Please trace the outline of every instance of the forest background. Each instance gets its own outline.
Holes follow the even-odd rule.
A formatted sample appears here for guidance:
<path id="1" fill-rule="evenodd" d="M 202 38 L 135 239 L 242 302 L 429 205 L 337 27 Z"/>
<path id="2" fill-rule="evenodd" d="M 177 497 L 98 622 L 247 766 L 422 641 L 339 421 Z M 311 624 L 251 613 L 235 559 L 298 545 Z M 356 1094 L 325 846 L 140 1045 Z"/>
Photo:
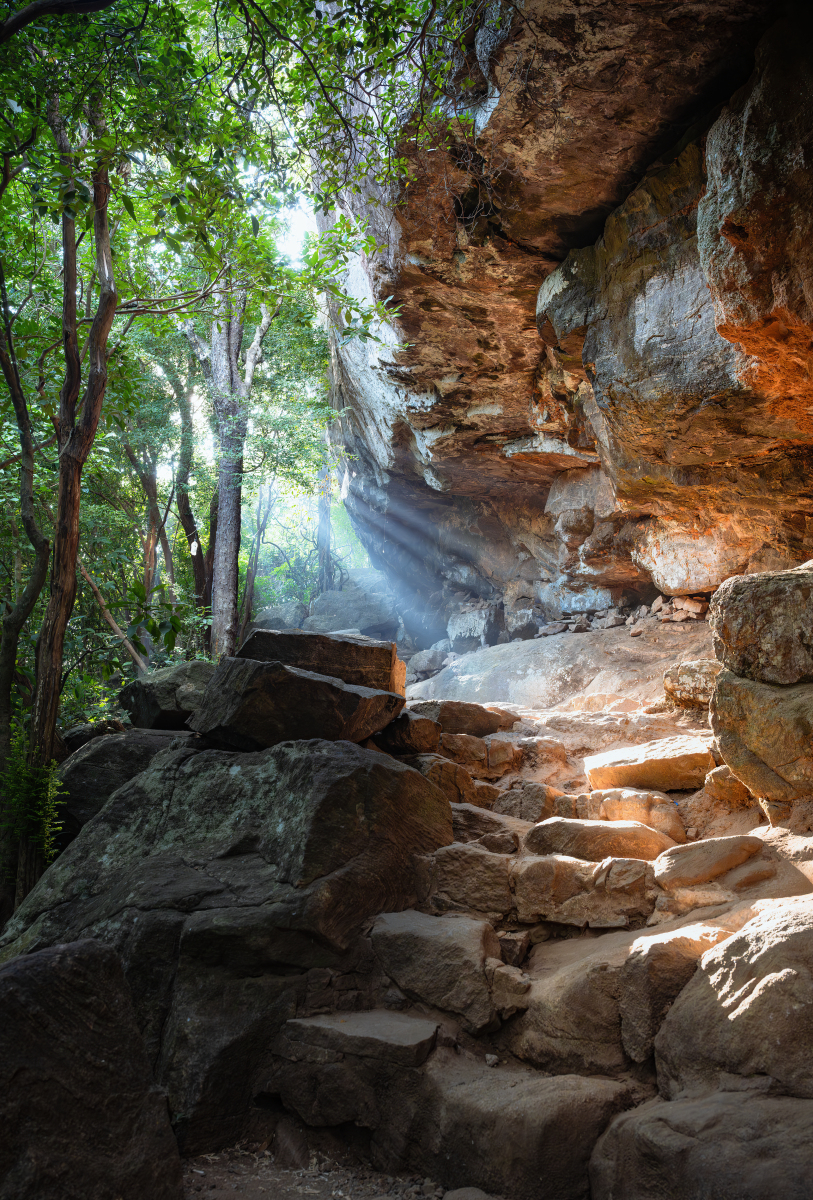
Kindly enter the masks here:
<path id="1" fill-rule="evenodd" d="M 340 567 L 367 561 L 334 494 L 327 371 L 328 337 L 374 339 L 394 314 L 385 302 L 364 304 L 344 289 L 348 262 L 375 252 L 375 241 L 346 201 L 363 190 L 393 201 L 409 185 L 410 159 L 403 145 L 471 134 L 465 95 L 484 84 L 471 76 L 472 46 L 483 10 L 499 23 L 501 6 L 420 0 L 359 0 L 325 5 L 309 0 L 37 0 L 25 7 L 0 9 L 0 322 L 2 501 L 0 520 L 0 919 L 23 898 L 54 853 L 62 728 L 103 717 L 128 676 L 184 657 L 232 655 L 256 608 L 291 596 L 306 602 L 341 578 Z M 323 218 L 296 262 L 283 253 L 286 214 L 303 205 Z"/>

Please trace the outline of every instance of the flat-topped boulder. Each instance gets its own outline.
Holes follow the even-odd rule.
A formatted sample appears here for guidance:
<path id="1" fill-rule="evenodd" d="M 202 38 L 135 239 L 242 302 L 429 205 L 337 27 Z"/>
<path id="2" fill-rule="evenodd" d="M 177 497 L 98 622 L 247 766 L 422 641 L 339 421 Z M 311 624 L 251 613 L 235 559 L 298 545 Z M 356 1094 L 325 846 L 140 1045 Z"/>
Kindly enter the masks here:
<path id="1" fill-rule="evenodd" d="M 396 755 L 411 754 L 433 753 L 437 752 L 441 731 L 440 726 L 432 720 L 405 708 L 378 736 L 378 744 L 385 750 Z"/>
<path id="2" fill-rule="evenodd" d="M 163 1092 L 155 1085 L 118 954 L 109 946 L 87 938 L 20 956 L 0 967 L 0 1194 L 14 1200 L 107 1200 L 182 1200 L 184 1192 L 180 1160 Z"/>
<path id="3" fill-rule="evenodd" d="M 341 680 L 288 666 L 280 662 L 263 662 L 244 658 L 225 658 L 221 661 L 190 723 L 191 728 L 204 735 L 208 743 L 219 748 L 248 751 L 264 749 L 285 740 L 316 738 L 362 742 L 388 725 L 400 712 L 404 704 L 403 697 L 395 693 L 345 683 Z"/>
<path id="4" fill-rule="evenodd" d="M 607 821 L 632 821 L 639 822 L 670 837 L 674 842 L 683 843 L 686 839 L 685 829 L 678 808 L 668 795 L 659 791 L 623 788 L 596 790 L 590 796 L 591 811 L 598 805 L 597 819 Z"/>
<path id="5" fill-rule="evenodd" d="M 655 862 L 655 878 L 659 886 L 669 891 L 707 882 L 739 866 L 755 855 L 764 850 L 764 843 L 759 837 L 748 835 L 736 835 L 725 837 L 710 838 L 700 841 L 674 847 L 660 855 Z"/>
<path id="6" fill-rule="evenodd" d="M 667 738 L 634 746 L 628 746 L 588 756 L 584 760 L 585 773 L 592 789 L 618 788 L 655 789 L 663 792 L 694 789 L 702 787 L 706 774 L 716 766 L 706 739 L 687 735 Z"/>
<path id="7" fill-rule="evenodd" d="M 193 660 L 153 671 L 135 679 L 119 692 L 119 700 L 135 727 L 153 729 L 185 729 L 187 720 L 199 705 L 205 690 L 215 671 L 215 664 L 204 660 Z"/>
<path id="8" fill-rule="evenodd" d="M 436 917 L 413 911 L 379 915 L 371 931 L 373 949 L 385 972 L 408 997 L 458 1017 L 467 1030 L 476 1034 L 493 1023 L 496 1013 L 485 971 L 486 959 L 500 959 L 500 944 L 489 922 L 463 917 Z"/>
<path id="9" fill-rule="evenodd" d="M 313 632 L 295 629 L 279 630 L 258 629 L 251 634 L 239 649 L 237 657 L 264 662 L 277 661 L 289 666 L 340 679 L 349 684 L 398 693 L 403 696 L 405 691 L 405 664 L 398 658 L 395 642 L 365 637 Z"/>
<path id="10" fill-rule="evenodd" d="M 523 838 L 523 851 L 535 855 L 560 854 L 592 862 L 598 862 L 608 857 L 653 860 L 675 844 L 670 837 L 636 821 L 596 821 L 557 817 L 551 817 L 533 826 Z"/>
<path id="11" fill-rule="evenodd" d="M 347 1012 L 288 1020 L 281 1034 L 292 1044 L 295 1054 L 297 1045 L 306 1053 L 308 1047 L 373 1059 L 378 1059 L 408 1067 L 416 1067 L 423 1063 L 434 1047 L 439 1023 L 424 1017 L 382 1009 L 376 1009 L 363 1012 Z"/>
<path id="12" fill-rule="evenodd" d="M 466 734 L 480 738 L 497 732 L 510 730 L 518 718 L 512 713 L 495 707 L 486 707 L 479 704 L 460 701 L 430 700 L 410 700 L 408 704 L 409 710 L 437 722 L 444 734 Z"/>

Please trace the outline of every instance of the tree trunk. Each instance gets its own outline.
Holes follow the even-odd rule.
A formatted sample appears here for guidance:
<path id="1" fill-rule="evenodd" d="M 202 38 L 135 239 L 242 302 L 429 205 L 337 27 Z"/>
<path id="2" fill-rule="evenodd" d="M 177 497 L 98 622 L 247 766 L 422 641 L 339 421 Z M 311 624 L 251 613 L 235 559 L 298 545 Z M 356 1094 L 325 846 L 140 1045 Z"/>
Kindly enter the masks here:
<path id="1" fill-rule="evenodd" d="M 238 605 L 239 567 L 244 430 L 244 424 L 235 422 L 236 429 L 221 434 L 218 485 L 218 507 L 217 530 L 213 569 L 211 654 L 215 661 L 235 655 L 239 624 Z"/>
<path id="2" fill-rule="evenodd" d="M 107 344 L 118 301 L 113 274 L 107 211 L 110 190 L 107 165 L 101 161 L 93 171 L 94 229 L 97 274 L 100 290 L 98 305 L 88 337 L 89 374 L 80 415 L 77 421 L 77 400 L 81 381 L 76 318 L 76 247 L 74 221 L 63 212 L 63 337 L 67 373 L 60 396 L 59 425 L 60 462 L 57 518 L 52 567 L 50 596 L 37 645 L 37 677 L 32 720 L 32 746 L 35 760 L 45 764 L 52 759 L 61 686 L 64 639 L 76 595 L 76 561 L 78 549 L 82 470 L 94 442 L 107 382 Z M 97 132 L 104 132 L 95 97 L 91 102 L 91 118 Z"/>
<path id="3" fill-rule="evenodd" d="M 260 553 L 273 501 L 273 492 L 270 486 L 267 492 L 265 506 L 263 502 L 263 492 L 260 488 L 256 513 L 256 530 L 247 568 L 238 646 L 244 641 L 251 619 L 253 607 L 255 582 L 258 570 Z"/>
<path id="4" fill-rule="evenodd" d="M 331 479 L 329 469 L 324 469 L 319 474 L 319 492 L 317 538 L 318 568 L 318 587 L 320 593 L 332 590 L 334 583 L 333 557 L 331 551 Z"/>
<path id="5" fill-rule="evenodd" d="M 20 462 L 20 491 L 22 523 L 36 556 L 31 572 L 14 605 L 9 605 L 2 618 L 2 640 L 0 644 L 0 773 L 6 769 L 10 749 L 12 708 L 11 699 L 20 633 L 32 611 L 45 583 L 51 546 L 37 525 L 34 507 L 34 444 L 29 412 L 18 370 L 13 341 L 4 273 L 0 262 L 0 301 L 2 305 L 2 322 L 0 326 L 0 365 L 12 399 L 21 447 Z M 17 849 L 7 829 L 0 822 L 0 929 L 13 911 L 15 898 L 14 877 L 17 866 Z M 5 798 L 0 796 L 0 820 L 4 817 Z"/>

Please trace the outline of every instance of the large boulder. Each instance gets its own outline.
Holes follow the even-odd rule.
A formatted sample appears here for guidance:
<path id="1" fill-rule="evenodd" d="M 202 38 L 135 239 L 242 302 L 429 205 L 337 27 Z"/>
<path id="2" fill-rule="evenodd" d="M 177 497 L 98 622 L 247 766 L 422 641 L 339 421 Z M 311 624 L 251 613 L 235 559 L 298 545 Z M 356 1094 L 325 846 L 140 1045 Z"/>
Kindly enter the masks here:
<path id="1" fill-rule="evenodd" d="M 404 694 L 405 686 L 405 664 L 398 659 L 395 643 L 388 640 L 377 640 L 363 636 L 331 635 L 290 629 L 285 631 L 257 630 L 250 635 L 239 649 L 237 657 L 264 662 L 276 661 L 285 665 L 340 679 L 349 684 Z"/>
<path id="2" fill-rule="evenodd" d="M 634 746 L 628 746 L 588 756 L 584 760 L 584 769 L 591 788 L 596 790 L 621 787 L 667 791 L 687 790 L 702 787 L 706 775 L 716 765 L 705 740 L 697 736 L 683 735 Z"/>
<path id="3" fill-rule="evenodd" d="M 320 738 L 362 742 L 381 730 L 397 717 L 404 705 L 404 698 L 396 693 L 348 684 L 342 680 L 287 666 L 280 662 L 261 662 L 245 658 L 226 658 L 221 661 L 189 725 L 204 736 L 209 744 L 226 749 L 259 750 L 292 738 Z"/>
<path id="4" fill-rule="evenodd" d="M 373 927 L 371 936 L 374 951 L 387 975 L 411 998 L 458 1017 L 469 1032 L 477 1033 L 493 1023 L 496 1014 L 485 973 L 487 958 L 500 958 L 500 944 L 489 922 L 462 917 L 452 918 L 435 917 L 412 911 L 380 915 Z"/>
<path id="5" fill-rule="evenodd" d="M 788 685 L 813 682 L 813 642 L 809 633 L 813 625 L 813 560 L 797 568 L 786 571 L 734 576 L 721 585 L 712 598 L 708 617 L 714 636 L 715 653 L 728 670 L 739 676 L 769 684 Z"/>
<path id="6" fill-rule="evenodd" d="M 660 887 L 668 891 L 705 883 L 739 866 L 764 849 L 764 843 L 759 837 L 747 835 L 734 835 L 725 837 L 709 838 L 694 843 L 675 846 L 657 857 L 654 864 L 655 880 Z"/>
<path id="7" fill-rule="evenodd" d="M 174 739 L 180 739 L 180 744 L 193 738 L 192 733 L 164 730 L 131 728 L 125 732 L 95 737 L 83 745 L 59 766 L 59 776 L 63 790 L 61 799 L 64 804 L 63 828 L 59 842 L 64 846 L 77 835 L 82 826 L 99 812 L 113 792 L 147 768 L 155 755 L 167 748 Z"/>
<path id="8" fill-rule="evenodd" d="M 711 724 L 724 760 L 734 774 L 755 796 L 784 801 L 813 796 L 813 684 L 779 687 L 742 678 L 724 670 L 718 677 L 710 708 Z"/>
<path id="9" fill-rule="evenodd" d="M 340 590 L 331 590 L 323 592 L 312 602 L 310 614 L 302 622 L 302 628 L 308 632 L 323 633 L 353 629 L 358 629 L 362 635 L 374 638 L 395 638 L 400 624 L 392 593 L 383 573 L 370 569 L 355 569 L 350 571 L 350 577 Z"/>
<path id="10" fill-rule="evenodd" d="M 265 607 L 257 613 L 250 627 L 249 632 L 259 629 L 282 630 L 294 628 L 301 628 L 308 614 L 307 606 L 298 600 L 290 600 L 278 605 Z"/>
<path id="11" fill-rule="evenodd" d="M 123 688 L 119 695 L 119 700 L 134 726 L 151 729 L 184 729 L 188 719 L 196 709 L 215 670 L 215 664 L 202 660 L 194 660 L 177 665 L 160 669 L 139 677 Z"/>
<path id="12" fill-rule="evenodd" d="M 672 1102 L 653 1100 L 616 1117 L 596 1145 L 589 1165 L 592 1200 L 776 1200 L 807 1200 L 813 1168 L 813 1144 L 809 1135 L 813 1116 L 813 1102 L 748 1093 L 726 1091 Z"/>
<path id="13" fill-rule="evenodd" d="M 374 914 L 414 907 L 418 895 L 414 859 L 452 840 L 451 810 L 445 796 L 417 772 L 375 751 L 364 750 L 350 742 L 311 741 L 287 742 L 261 753 L 240 754 L 217 751 L 167 750 L 155 758 L 147 770 L 120 789 L 43 876 L 10 921 L 0 941 L 2 958 L 81 937 L 95 936 L 119 949 L 148 1050 L 169 1093 L 177 1130 L 187 1148 L 229 1144 L 240 1135 L 253 1093 L 255 1066 L 280 1022 L 295 1014 L 298 994 L 306 992 L 309 971 L 332 968 L 356 946 L 358 929 Z"/>
<path id="14" fill-rule="evenodd" d="M 651 863 L 641 859 L 609 857 L 600 862 L 591 862 L 561 854 L 524 855 L 510 866 L 510 879 L 518 920 L 527 923 L 545 921 L 590 928 L 623 928 L 650 916 L 655 906 L 654 872 Z"/>
<path id="15" fill-rule="evenodd" d="M 62 739 L 68 755 L 72 754 L 93 739 L 111 734 L 125 732 L 126 727 L 122 722 L 114 718 L 107 718 L 96 722 L 84 723 L 73 726 L 64 732 Z"/>
<path id="16" fill-rule="evenodd" d="M 807 897 L 763 902 L 764 909 L 733 936 L 703 955 L 696 973 L 677 998 L 654 1042 L 661 1094 L 671 1098 L 687 1088 L 713 1089 L 732 1076 L 741 1076 L 748 1084 L 761 1078 L 767 1090 L 812 1099 L 813 1090 L 813 899 Z"/>
<path id="17" fill-rule="evenodd" d="M 675 844 L 670 837 L 636 821 L 617 820 L 608 822 L 556 817 L 550 817 L 532 827 L 525 836 L 523 846 L 524 852 L 536 855 L 559 854 L 596 863 L 608 857 L 625 858 L 655 859 Z"/>
<path id="18" fill-rule="evenodd" d="M 82 940 L 20 956 L 0 967 L 0 1195 L 6 1200 L 176 1200 L 183 1198 L 181 1165 L 164 1094 L 155 1086 L 119 958 L 112 948 L 94 940 Z"/>
<path id="19" fill-rule="evenodd" d="M 665 793 L 659 791 L 620 788 L 595 791 L 590 796 L 590 810 L 598 803 L 598 819 L 609 821 L 636 821 L 664 834 L 676 842 L 685 842 L 686 834 L 677 806 Z"/>

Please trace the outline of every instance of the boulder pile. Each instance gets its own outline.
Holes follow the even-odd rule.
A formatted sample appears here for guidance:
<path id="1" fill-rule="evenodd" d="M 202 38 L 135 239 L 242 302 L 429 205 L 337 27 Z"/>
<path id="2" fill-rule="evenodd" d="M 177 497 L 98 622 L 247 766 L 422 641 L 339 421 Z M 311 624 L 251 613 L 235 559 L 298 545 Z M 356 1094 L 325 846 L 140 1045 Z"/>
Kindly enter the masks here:
<path id="1" fill-rule="evenodd" d="M 692 703 L 663 714 L 543 711 L 448 700 L 406 700 L 394 644 L 354 635 L 256 629 L 235 657 L 208 668 L 184 730 L 171 726 L 191 697 L 188 667 L 144 677 L 127 697 L 140 726 L 95 735 L 62 764 L 75 836 L 18 910 L 0 939 L 0 983 L 20 1010 L 70 1012 L 79 978 L 90 1016 L 59 1032 L 60 1070 L 69 1073 L 73 1054 L 82 1088 L 100 1091 L 100 1155 L 83 1194 L 96 1197 L 93 1172 L 110 1171 L 121 1197 L 178 1195 L 177 1151 L 203 1154 L 247 1137 L 268 1144 L 281 1120 L 297 1119 L 302 1130 L 361 1126 L 376 1166 L 523 1200 L 701 1195 L 703 1172 L 722 1172 L 716 1194 L 764 1200 L 767 1168 L 810 1173 L 813 1153 L 802 1135 L 812 1096 L 807 1051 L 813 946 L 813 836 L 799 822 L 813 789 L 775 757 L 759 760 L 794 790 L 794 823 L 763 820 L 750 731 L 737 740 L 725 717 L 737 688 L 771 688 L 786 698 L 769 711 L 776 722 L 810 689 L 800 647 L 786 651 L 783 683 L 750 677 L 767 671 L 758 652 L 743 646 L 720 592 L 712 615 L 728 658 L 719 671 L 679 663 Z M 62 1133 L 45 1133 L 53 1086 L 37 1082 L 20 1136 L 9 1132 L 21 1083 L 11 1046 L 4 1113 L 5 1179 L 24 1179 L 17 1196 L 58 1195 Z M 705 725 L 696 680 L 714 684 L 711 708 L 717 739 Z M 9 1025 L 7 1036 L 25 1052 L 35 1033 Z M 724 1129 L 724 1152 L 715 1161 L 713 1127 Z M 98 1084 L 99 1059 L 101 1038 L 111 1067 Z M 113 1137 L 121 1139 L 121 1163 L 106 1160 Z M 33 1167 L 26 1147 L 43 1143 Z"/>

